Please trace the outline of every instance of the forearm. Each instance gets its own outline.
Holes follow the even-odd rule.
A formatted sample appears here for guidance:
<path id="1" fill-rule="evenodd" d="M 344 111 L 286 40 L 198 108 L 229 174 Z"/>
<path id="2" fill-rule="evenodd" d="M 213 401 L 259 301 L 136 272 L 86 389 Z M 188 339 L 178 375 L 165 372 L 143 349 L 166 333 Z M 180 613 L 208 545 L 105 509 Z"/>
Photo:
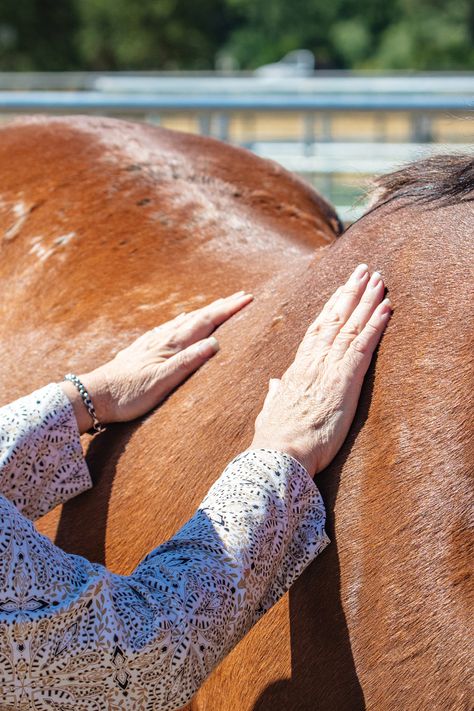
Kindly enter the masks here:
<path id="1" fill-rule="evenodd" d="M 100 708 L 120 698 L 124 709 L 137 709 L 145 698 L 150 707 L 168 711 L 179 709 L 188 701 L 214 667 L 277 600 L 328 542 L 324 529 L 324 507 L 316 487 L 299 463 L 280 453 L 261 450 L 243 453 L 230 462 L 195 514 L 174 537 L 150 553 L 128 578 L 113 574 L 100 565 L 66 554 L 37 532 L 11 505 L 0 497 L 0 550 L 10 541 L 12 529 L 18 532 L 19 540 L 0 595 L 0 632 L 5 640 L 4 649 L 16 648 L 12 639 L 12 623 L 27 613 L 23 655 L 13 654 L 11 665 L 12 683 L 6 691 L 6 703 L 15 704 L 15 688 L 23 683 L 27 694 L 49 694 L 51 679 L 57 688 L 66 687 L 81 699 L 86 692 L 90 703 Z M 46 679 L 43 668 L 22 657 L 39 648 L 49 661 Z M 20 590 L 16 584 L 15 570 L 21 565 L 24 584 Z M 32 612 L 24 612 L 23 588 L 27 589 Z"/>
<path id="2" fill-rule="evenodd" d="M 139 635 L 140 642 L 150 649 L 166 628 L 166 635 L 159 643 L 176 661 L 172 677 L 162 682 L 172 690 L 178 677 L 185 686 L 181 696 L 165 709 L 179 708 L 189 699 L 212 670 L 262 616 L 270 608 L 277 602 L 308 565 L 329 543 L 324 527 L 325 515 L 324 505 L 315 484 L 300 464 L 285 454 L 268 450 L 247 450 L 230 462 L 201 504 L 195 515 L 174 537 L 147 556 L 128 580 L 129 586 L 155 609 L 169 609 L 174 622 L 167 629 L 163 619 L 144 632 L 143 624 L 128 627 L 130 635 Z M 173 650 L 173 638 L 180 642 Z"/>

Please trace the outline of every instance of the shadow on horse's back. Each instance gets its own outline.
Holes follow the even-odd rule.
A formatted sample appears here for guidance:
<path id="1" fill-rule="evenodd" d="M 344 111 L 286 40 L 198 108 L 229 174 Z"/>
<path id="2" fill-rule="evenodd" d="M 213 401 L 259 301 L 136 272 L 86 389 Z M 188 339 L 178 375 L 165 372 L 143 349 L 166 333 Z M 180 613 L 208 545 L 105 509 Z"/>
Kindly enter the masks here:
<path id="1" fill-rule="evenodd" d="M 114 427 L 86 444 L 88 464 L 97 486 L 44 518 L 39 527 L 67 550 L 106 563 L 116 572 L 127 574 L 149 550 L 169 537 L 187 520 L 228 461 L 248 445 L 270 378 L 279 376 L 290 363 L 304 331 L 331 292 L 360 260 L 382 271 L 395 310 L 363 388 L 356 419 L 342 451 L 318 481 L 326 502 L 332 543 L 211 676 L 192 702 L 193 709 L 218 711 L 442 709 L 455 711 L 470 707 L 468 680 L 472 671 L 465 635 L 469 584 L 466 518 L 472 435 L 467 426 L 472 387 L 471 352 L 472 314 L 467 307 L 472 269 L 472 190 L 443 197 L 443 185 L 459 181 L 473 161 L 427 163 L 386 183 L 385 204 L 378 207 L 335 241 L 340 226 L 332 209 L 308 187 L 272 163 L 211 140 L 116 121 L 92 119 L 27 120 L 1 129 L 0 166 L 2 173 L 2 341 L 4 356 L 0 372 L 5 401 L 72 370 L 85 372 L 144 330 L 179 313 L 241 288 L 255 292 L 256 301 L 218 329 L 221 352 L 180 387 L 154 413 L 140 421 Z M 414 200 L 431 184 L 433 200 L 426 204 Z"/>

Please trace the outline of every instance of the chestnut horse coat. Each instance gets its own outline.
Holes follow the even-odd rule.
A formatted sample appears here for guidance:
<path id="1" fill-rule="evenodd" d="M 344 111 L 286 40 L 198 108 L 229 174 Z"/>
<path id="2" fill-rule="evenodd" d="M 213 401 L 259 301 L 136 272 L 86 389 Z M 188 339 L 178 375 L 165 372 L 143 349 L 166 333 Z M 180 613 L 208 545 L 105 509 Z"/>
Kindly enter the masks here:
<path id="1" fill-rule="evenodd" d="M 472 604 L 468 528 L 472 463 L 472 308 L 472 201 L 417 203 L 403 195 L 376 208 L 336 240 L 341 225 L 332 209 L 308 187 L 272 163 L 212 140 L 112 120 L 35 118 L 10 124 L 0 129 L 1 383 L 4 403 L 70 371 L 83 372 L 98 365 L 145 330 L 178 314 L 242 288 L 254 292 L 256 301 L 218 329 L 221 351 L 145 419 L 112 428 L 84 444 L 96 487 L 44 518 L 39 528 L 67 550 L 107 564 L 115 572 L 127 574 L 149 550 L 168 538 L 186 521 L 227 462 L 248 444 L 271 377 L 279 377 L 292 359 L 304 331 L 334 289 L 360 260 L 382 271 L 395 310 L 365 382 L 355 422 L 339 456 L 317 480 L 327 504 L 331 545 L 209 678 L 191 704 L 201 711 L 304 711 L 467 710 L 473 705 L 471 650 L 467 631 Z"/>

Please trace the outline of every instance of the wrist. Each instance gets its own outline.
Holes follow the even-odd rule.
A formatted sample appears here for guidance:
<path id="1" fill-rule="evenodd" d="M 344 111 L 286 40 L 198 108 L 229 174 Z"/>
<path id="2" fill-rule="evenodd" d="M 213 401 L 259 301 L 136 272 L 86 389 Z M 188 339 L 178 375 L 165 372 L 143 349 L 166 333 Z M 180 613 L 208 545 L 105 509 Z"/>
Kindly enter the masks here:
<path id="1" fill-rule="evenodd" d="M 314 477 L 317 471 L 317 467 L 314 461 L 314 457 L 306 457 L 294 447 L 281 440 L 264 437 L 259 437 L 255 436 L 252 441 L 248 449 L 267 449 L 276 450 L 290 456 L 301 464 L 306 470 L 311 477 Z"/>
<path id="2" fill-rule="evenodd" d="M 92 371 L 86 374 L 81 374 L 77 376 L 87 392 L 92 403 L 97 419 L 101 425 L 105 425 L 113 421 L 109 415 L 108 396 L 107 387 L 99 373 Z M 79 431 L 81 435 L 88 431 L 93 427 L 94 421 L 81 395 L 77 386 L 69 380 L 64 380 L 59 384 L 64 393 L 68 398 L 73 408 Z"/>

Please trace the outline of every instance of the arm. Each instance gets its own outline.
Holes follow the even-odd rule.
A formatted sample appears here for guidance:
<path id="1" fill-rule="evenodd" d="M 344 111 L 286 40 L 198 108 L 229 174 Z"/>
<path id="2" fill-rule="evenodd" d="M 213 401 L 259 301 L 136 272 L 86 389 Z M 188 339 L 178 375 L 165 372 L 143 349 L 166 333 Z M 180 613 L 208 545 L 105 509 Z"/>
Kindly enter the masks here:
<path id="1" fill-rule="evenodd" d="M 55 506 L 91 487 L 92 483 L 83 455 L 76 418 L 70 402 L 59 385 L 52 383 L 0 409 L 0 493 L 13 502 L 18 509 L 32 519 L 39 517 Z"/>
<path id="2" fill-rule="evenodd" d="M 26 658 L 28 673 L 26 687 L 31 698 L 67 702 L 87 696 L 89 705 L 140 708 L 143 702 L 165 711 L 182 708 L 214 667 L 280 597 L 328 542 L 324 529 L 324 509 L 318 490 L 305 470 L 294 458 L 276 451 L 260 449 L 243 452 L 228 465 L 195 514 L 172 539 L 151 552 L 128 577 L 118 576 L 77 556 L 67 555 L 40 534 L 10 503 L 0 497 L 3 524 L 0 534 L 0 570 L 6 580 L 0 594 L 0 655 L 12 682 L 7 689 L 6 703 L 15 703 L 13 688 L 19 688 Z M 22 651 L 19 655 L 12 622 L 23 620 Z M 13 544 L 13 529 L 22 533 Z"/>
<path id="3" fill-rule="evenodd" d="M 79 435 L 91 428 L 92 421 L 75 386 L 68 381 L 57 384 L 53 383 L 0 409 L 0 493 L 14 503 L 21 512 L 33 519 L 42 515 L 55 506 L 91 487 L 92 483 L 83 456 Z M 217 340 L 210 335 L 214 329 L 250 302 L 253 296 L 238 291 L 229 297 L 216 300 L 207 306 L 176 318 L 144 334 L 107 363 L 80 377 L 93 399 L 98 418 L 103 424 L 130 420 L 145 414 L 215 353 L 218 348 Z"/>
<path id="4" fill-rule="evenodd" d="M 359 265 L 347 283 L 336 291 L 306 333 L 288 370 L 271 387 L 257 421 L 251 449 L 231 462 L 190 521 L 171 540 L 150 553 L 128 578 L 116 575 L 77 556 L 67 555 L 38 533 L 10 502 L 0 496 L 0 578 L 5 584 L 0 593 L 0 670 L 6 670 L 7 682 L 2 688 L 12 709 L 18 699 L 72 704 L 79 699 L 99 707 L 138 708 L 153 705 L 165 711 L 179 708 L 188 700 L 209 672 L 292 583 L 328 541 L 324 531 L 324 510 L 318 491 L 309 476 L 329 464 L 346 436 L 356 408 L 362 381 L 391 311 L 379 273 L 369 277 L 366 265 Z M 217 324 L 212 311 L 238 308 L 238 301 L 203 310 L 188 321 L 172 322 L 156 336 L 152 331 L 118 354 L 108 371 L 111 399 L 122 406 L 113 409 L 116 419 L 129 419 L 147 410 L 198 365 L 211 345 L 203 343 L 194 350 L 186 345 Z M 127 367 L 131 359 L 142 367 L 131 391 Z M 140 379 L 144 370 L 148 373 L 145 385 Z M 179 352 L 169 357 L 172 346 Z"/>

